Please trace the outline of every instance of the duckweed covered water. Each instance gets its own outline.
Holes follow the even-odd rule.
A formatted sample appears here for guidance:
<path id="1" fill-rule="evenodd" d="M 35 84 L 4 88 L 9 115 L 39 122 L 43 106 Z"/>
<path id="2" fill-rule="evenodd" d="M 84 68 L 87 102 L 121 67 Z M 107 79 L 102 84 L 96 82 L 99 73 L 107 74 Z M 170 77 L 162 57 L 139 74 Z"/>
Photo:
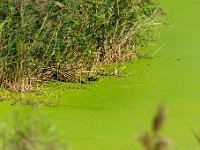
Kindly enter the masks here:
<path id="1" fill-rule="evenodd" d="M 166 11 L 168 15 L 166 22 L 171 25 L 162 27 L 161 32 L 161 44 L 165 43 L 165 46 L 156 54 L 154 59 L 150 60 L 137 60 L 132 64 L 128 64 L 126 69 L 129 74 L 124 78 L 110 77 L 112 78 L 101 78 L 99 82 L 94 82 L 88 85 L 84 85 L 85 88 L 81 90 L 75 89 L 67 90 L 63 92 L 61 106 L 53 108 L 40 108 L 39 111 L 48 113 L 47 119 L 57 126 L 62 133 L 62 137 L 68 144 L 74 150 L 137 150 L 141 149 L 140 144 L 135 140 L 135 136 L 145 130 L 150 130 L 151 121 L 154 114 L 159 103 L 165 103 L 168 109 L 168 118 L 163 133 L 173 141 L 173 149 L 180 150 L 194 150 L 199 148 L 190 128 L 192 127 L 200 133 L 200 78 L 200 41 L 200 19 L 199 12 L 200 0 L 194 0 L 186 1 L 176 0 L 172 1 L 162 0 L 160 2 L 162 6 Z M 6 113 L 11 110 L 20 108 L 9 106 L 6 104 L 0 104 L 1 117 L 6 117 Z"/>

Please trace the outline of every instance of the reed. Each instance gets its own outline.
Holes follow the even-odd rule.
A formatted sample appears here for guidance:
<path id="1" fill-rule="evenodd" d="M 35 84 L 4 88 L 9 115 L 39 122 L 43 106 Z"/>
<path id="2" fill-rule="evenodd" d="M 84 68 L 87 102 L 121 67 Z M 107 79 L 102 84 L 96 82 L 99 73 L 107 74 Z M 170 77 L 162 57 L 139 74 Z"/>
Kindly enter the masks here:
<path id="1" fill-rule="evenodd" d="M 156 11 L 157 5 L 147 0 L 141 0 L 136 2 L 136 0 L 94 0 L 90 1 L 86 0 L 62 0 L 58 1 L 52 0 L 1 0 L 0 7 L 0 87 L 16 91 L 29 91 L 37 89 L 36 87 L 45 81 L 51 80 L 80 82 L 83 76 L 87 80 L 100 74 L 105 74 L 101 66 L 108 65 L 113 62 L 121 62 L 134 59 L 137 55 L 137 49 L 147 45 L 153 40 L 153 33 L 157 26 L 156 19 L 157 14 Z"/>
<path id="2" fill-rule="evenodd" d="M 163 150 L 169 148 L 169 147 L 171 144 L 171 142 L 165 137 L 161 135 L 161 130 L 164 124 L 166 118 L 165 107 L 163 106 L 159 106 L 158 110 L 153 120 L 152 127 L 152 131 L 149 133 L 145 133 L 140 136 L 139 137 L 138 139 L 142 145 L 144 150 Z"/>

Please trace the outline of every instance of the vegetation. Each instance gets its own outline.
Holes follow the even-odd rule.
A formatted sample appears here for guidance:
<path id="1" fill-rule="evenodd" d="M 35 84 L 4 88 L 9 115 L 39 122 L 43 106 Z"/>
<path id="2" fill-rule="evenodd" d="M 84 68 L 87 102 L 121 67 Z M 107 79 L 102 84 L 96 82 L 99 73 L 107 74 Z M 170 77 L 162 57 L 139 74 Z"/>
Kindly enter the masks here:
<path id="1" fill-rule="evenodd" d="M 170 145 L 170 141 L 166 138 L 162 136 L 160 132 L 163 125 L 166 117 L 165 116 L 165 108 L 162 106 L 160 106 L 156 115 L 154 119 L 153 120 L 152 129 L 152 133 L 145 133 L 141 136 L 139 137 L 139 141 L 140 141 L 144 149 L 145 150 L 162 150 L 168 148 Z"/>
<path id="2" fill-rule="evenodd" d="M 161 135 L 161 130 L 163 126 L 166 119 L 166 115 L 165 108 L 164 106 L 160 105 L 156 114 L 153 120 L 152 127 L 152 131 L 149 133 L 144 133 L 140 136 L 137 138 L 142 145 L 143 149 L 146 150 L 161 150 L 170 149 L 171 145 L 172 147 L 172 142 L 167 138 Z M 192 132 L 195 138 L 199 145 L 200 143 L 200 136 L 195 130 L 191 128 L 191 132 Z"/>
<path id="3" fill-rule="evenodd" d="M 34 90 L 45 81 L 53 80 L 64 81 L 71 81 L 80 82 L 83 80 L 96 80 L 96 75 L 105 75 L 105 66 L 113 62 L 121 62 L 133 59 L 137 56 L 137 49 L 146 45 L 153 40 L 153 31 L 156 26 L 155 17 L 158 11 L 157 6 L 148 0 L 85 0 L 61 0 L 57 1 L 53 0 L 1 0 L 0 11 L 0 87 L 16 91 L 21 91 Z M 112 74 L 113 68 L 106 75 Z"/>
<path id="4" fill-rule="evenodd" d="M 22 110 L 24 111 L 16 111 L 11 113 L 10 118 L 4 121 L 4 123 L 1 123 L 1 129 L 0 140 L 2 141 L 2 145 L 1 149 L 4 150 L 66 150 L 68 149 L 66 144 L 65 142 L 67 141 L 61 140 L 61 139 L 56 131 L 55 127 L 46 121 L 42 121 L 46 116 L 47 115 L 42 115 L 34 111 Z"/>
<path id="5" fill-rule="evenodd" d="M 99 75 L 119 75 L 118 62 L 131 60 L 139 56 L 138 50 L 144 46 L 148 45 L 153 39 L 153 31 L 157 24 L 155 21 L 155 15 L 165 15 L 164 12 L 150 1 L 146 0 L 115 1 L 93 0 L 48 0 L 0 0 L 0 88 L 8 89 L 16 91 L 21 91 L 20 96 L 14 96 L 8 91 L 0 90 L 0 101 L 13 100 L 13 106 L 19 101 L 23 104 L 34 105 L 40 105 L 44 97 L 40 94 L 41 90 L 24 96 L 24 91 L 38 89 L 42 82 L 51 80 L 80 82 L 80 86 L 82 89 L 82 84 L 88 80 L 96 80 Z M 120 142 L 125 145 L 129 145 L 127 139 L 122 137 L 128 137 L 128 130 L 133 127 L 126 125 L 132 122 L 137 122 L 138 119 L 145 117 L 151 112 L 151 106 L 155 104 L 156 99 L 162 97 L 163 102 L 169 100 L 170 106 L 174 109 L 170 127 L 173 128 L 177 126 L 176 132 L 172 134 L 182 148 L 178 149 L 194 149 L 192 141 L 186 129 L 185 121 L 192 122 L 192 125 L 198 126 L 198 122 L 196 117 L 199 113 L 198 108 L 198 94 L 194 93 L 199 86 L 197 81 L 198 73 L 197 69 L 198 63 L 194 57 L 198 52 L 198 46 L 194 44 L 198 40 L 195 36 L 187 34 L 191 32 L 191 24 L 194 28 L 193 33 L 198 22 L 189 16 L 196 15 L 196 8 L 193 4 L 197 2 L 193 0 L 191 6 L 188 2 L 180 7 L 188 9 L 187 13 L 180 13 L 180 9 L 172 19 L 173 24 L 177 27 L 172 29 L 170 34 L 164 35 L 169 45 L 166 50 L 168 52 L 162 54 L 160 59 L 149 69 L 148 76 L 143 76 L 141 72 L 135 75 L 140 77 L 115 84 L 119 81 L 110 83 L 115 85 L 101 91 L 100 87 L 91 92 L 74 93 L 66 95 L 68 98 L 62 108 L 52 110 L 49 108 L 41 111 L 51 111 L 52 115 L 48 115 L 53 121 L 57 120 L 64 131 L 77 141 L 75 141 L 80 148 L 93 147 L 103 144 L 104 150 L 114 144 L 114 149 L 120 149 Z M 23 117 L 18 112 L 13 116 L 7 117 L 12 120 L 8 122 L 0 122 L 6 124 L 1 128 L 0 137 L 2 140 L 4 150 L 15 149 L 61 149 L 64 147 L 56 137 L 56 133 L 52 133 L 52 127 L 50 127 L 40 120 L 40 116 L 34 117 L 24 112 Z M 144 150 L 158 150 L 167 149 L 170 143 L 161 133 L 161 128 L 165 119 L 164 109 L 160 108 L 153 122 L 152 130 L 143 134 L 139 138 Z M 57 106 L 60 101 L 60 86 L 58 86 L 58 91 L 44 93 L 47 97 L 44 104 L 48 106 Z M 1 104 L 1 116 L 11 108 L 7 105 Z M 197 132 L 192 129 L 195 138 L 200 144 L 200 137 Z M 167 2 L 174 11 L 176 9 L 175 5 L 180 4 L 175 1 L 173 6 Z M 165 57 L 171 50 L 173 46 L 175 51 L 172 55 Z M 183 61 L 180 64 L 175 61 L 185 60 L 193 60 L 193 62 Z M 73 97 L 79 97 L 82 93 L 86 94 L 77 100 Z M 193 43 L 193 47 L 189 44 L 191 51 L 188 51 L 188 43 Z M 184 70 L 183 76 L 179 76 L 181 70 Z M 89 130 L 93 127 L 98 124 L 97 129 Z M 35 99 L 36 94 L 40 95 L 40 99 Z M 18 107 L 13 107 L 10 109 L 21 109 Z M 79 136 L 80 129 L 84 132 Z M 55 101 L 51 101 L 52 94 Z M 72 131 L 67 133 L 67 128 Z M 192 51 L 195 55 L 189 55 Z M 128 98 L 127 102 L 122 98 Z M 82 146 L 83 142 L 88 143 Z M 45 117 L 45 121 L 50 118 Z M 113 90 L 114 86 L 118 87 Z M 140 79 L 144 79 L 143 83 Z M 80 122 L 80 126 L 76 126 Z M 118 136 L 116 139 L 116 132 Z"/>

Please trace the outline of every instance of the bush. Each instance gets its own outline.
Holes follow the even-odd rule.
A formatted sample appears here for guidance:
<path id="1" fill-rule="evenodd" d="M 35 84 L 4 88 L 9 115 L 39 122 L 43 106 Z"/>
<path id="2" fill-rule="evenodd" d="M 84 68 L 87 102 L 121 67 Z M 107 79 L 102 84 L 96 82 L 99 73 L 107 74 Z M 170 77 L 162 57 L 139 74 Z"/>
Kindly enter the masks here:
<path id="1" fill-rule="evenodd" d="M 129 60 L 135 57 L 137 48 L 148 44 L 152 39 L 152 31 L 156 25 L 155 20 L 155 13 L 156 5 L 151 5 L 149 0 L 73 0 L 61 0 L 57 1 L 53 0 L 5 0 L 1 2 L 0 11 L 1 15 L 0 24 L 0 81 L 1 87 L 10 89 L 23 91 L 30 90 L 34 85 L 40 81 L 54 79 L 62 81 L 79 81 L 81 76 L 86 75 L 87 77 L 94 76 L 101 72 L 100 64 L 108 64 L 112 62 L 118 62 Z"/>

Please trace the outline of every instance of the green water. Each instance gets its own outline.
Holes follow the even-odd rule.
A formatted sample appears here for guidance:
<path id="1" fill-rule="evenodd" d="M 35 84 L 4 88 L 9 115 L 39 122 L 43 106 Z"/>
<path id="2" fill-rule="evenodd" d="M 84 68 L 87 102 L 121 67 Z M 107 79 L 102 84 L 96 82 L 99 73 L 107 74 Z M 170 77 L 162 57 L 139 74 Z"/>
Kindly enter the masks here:
<path id="1" fill-rule="evenodd" d="M 136 134 L 144 130 L 149 130 L 152 118 L 155 113 L 157 104 L 162 103 L 166 104 L 168 111 L 168 120 L 162 132 L 174 142 L 173 149 L 180 150 L 194 150 L 200 148 L 190 130 L 190 125 L 200 133 L 200 68 L 199 70 L 200 62 L 200 14 L 200 0 L 194 0 L 187 1 L 177 0 L 172 1 L 164 0 L 160 0 L 162 7 L 167 11 L 168 15 L 166 21 L 171 24 L 170 26 L 162 27 L 160 36 L 162 45 L 165 42 L 165 46 L 156 54 L 154 59 L 150 60 L 139 60 L 131 64 L 127 65 L 128 76 L 124 78 L 119 78 L 115 77 L 109 78 L 103 78 L 89 85 L 83 85 L 87 88 L 80 90 L 67 90 L 63 92 L 61 106 L 54 108 L 40 108 L 40 112 L 48 112 L 48 116 L 46 119 L 55 124 L 62 133 L 63 140 L 67 141 L 69 146 L 74 150 L 140 150 L 140 144 L 134 138 Z M 0 104 L 1 116 L 6 117 L 8 111 L 15 109 L 21 109 L 5 104 Z"/>

